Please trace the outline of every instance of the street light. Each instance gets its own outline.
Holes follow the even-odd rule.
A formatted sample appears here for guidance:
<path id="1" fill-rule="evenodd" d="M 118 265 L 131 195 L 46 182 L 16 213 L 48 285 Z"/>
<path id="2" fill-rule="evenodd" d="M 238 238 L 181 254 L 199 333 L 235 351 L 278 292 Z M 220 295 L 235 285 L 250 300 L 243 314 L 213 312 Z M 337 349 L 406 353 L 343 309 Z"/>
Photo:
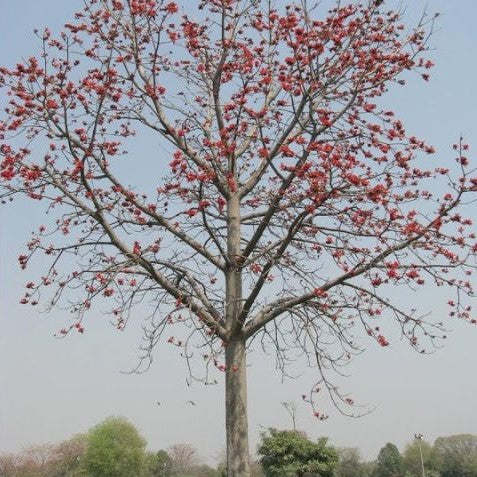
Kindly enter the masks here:
<path id="1" fill-rule="evenodd" d="M 416 433 L 414 436 L 417 441 L 418 441 L 419 445 L 420 456 L 422 473 L 422 477 L 425 477 L 425 471 L 423 458 L 421 442 L 422 442 L 423 434 L 421 433 Z"/>

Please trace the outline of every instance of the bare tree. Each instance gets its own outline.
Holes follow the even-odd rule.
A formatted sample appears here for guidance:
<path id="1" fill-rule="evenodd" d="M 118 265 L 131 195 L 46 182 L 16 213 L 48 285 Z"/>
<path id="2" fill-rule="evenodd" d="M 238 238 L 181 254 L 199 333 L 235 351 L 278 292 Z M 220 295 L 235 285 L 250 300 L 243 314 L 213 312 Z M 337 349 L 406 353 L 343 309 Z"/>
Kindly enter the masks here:
<path id="1" fill-rule="evenodd" d="M 291 401 L 285 401 L 287 402 L 282 402 L 282 405 L 292 420 L 293 428 L 294 431 L 296 431 L 296 419 L 297 407 L 295 402 Z"/>
<path id="2" fill-rule="evenodd" d="M 194 467 L 198 466 L 201 462 L 199 456 L 195 447 L 187 443 L 179 443 L 169 447 L 168 453 L 172 461 L 172 471 L 173 475 L 180 475 L 178 476 L 186 475 L 192 471 Z"/>
<path id="3" fill-rule="evenodd" d="M 37 445 L 32 445 L 27 447 L 21 452 L 19 456 L 18 475 L 26 476 L 37 476 L 39 477 L 48 476 L 52 470 L 56 460 L 55 447 L 51 444 L 41 444 Z"/>
<path id="4" fill-rule="evenodd" d="M 18 455 L 13 453 L 4 453 L 0 455 L 0 475 L 6 477 L 14 477 L 17 475 L 17 471 L 20 463 Z"/>
<path id="5" fill-rule="evenodd" d="M 87 443 L 87 434 L 77 434 L 72 437 L 58 444 L 54 449 L 55 457 L 55 470 L 58 477 L 64 476 L 67 477 L 72 475 L 78 469 L 81 459 L 85 452 Z"/>
<path id="6" fill-rule="evenodd" d="M 274 350 L 283 372 L 288 361 L 300 357 L 317 368 L 318 380 L 306 398 L 319 420 L 327 416 L 315 406 L 314 395 L 323 389 L 344 412 L 353 402 L 330 382 L 329 370 L 337 370 L 361 349 L 354 335 L 361 329 L 383 347 L 389 345 L 382 325 L 390 316 L 413 347 L 421 353 L 445 333 L 443 323 L 431 323 L 409 303 L 391 300 L 390 290 L 400 285 L 407 296 L 427 285 L 450 289 L 450 315 L 474 322 L 465 298 L 473 293 L 469 276 L 475 268 L 476 240 L 460 206 L 475 197 L 477 180 L 466 156 L 468 147 L 462 140 L 455 147 L 456 167 L 435 164 L 426 168 L 422 156 L 434 153 L 432 146 L 406 132 L 405 125 L 383 104 L 388 85 L 403 82 L 402 72 L 415 71 L 426 80 L 432 63 L 423 57 L 434 19 L 425 17 L 409 32 L 401 24 L 401 13 L 379 9 L 381 2 L 337 4 L 327 13 L 304 3 L 288 6 L 272 0 L 191 0 L 184 11 L 171 0 L 85 0 L 84 8 L 57 38 L 47 29 L 40 34 L 43 52 L 9 69 L 0 67 L 0 81 L 10 97 L 0 129 L 1 178 L 5 203 L 20 194 L 45 203 L 56 221 L 41 225 L 28 242 L 28 250 L 18 258 L 22 268 L 41 253 L 52 262 L 40 279 L 29 281 L 22 303 L 70 306 L 76 319 L 59 334 L 85 330 L 87 313 L 96 301 L 109 300 L 116 327 L 123 330 L 136 304 L 151 304 L 143 356 L 146 363 L 162 336 L 188 359 L 191 375 L 207 384 L 217 382 L 216 371 L 224 373 L 228 476 L 249 476 L 246 367 L 246 353 L 253 342 Z M 197 376 L 191 357 L 201 355 L 206 366 L 205 376 Z M 142 182 L 132 184 L 127 169 L 142 172 Z M 147 153 L 138 148 L 135 135 L 149 145 Z"/>

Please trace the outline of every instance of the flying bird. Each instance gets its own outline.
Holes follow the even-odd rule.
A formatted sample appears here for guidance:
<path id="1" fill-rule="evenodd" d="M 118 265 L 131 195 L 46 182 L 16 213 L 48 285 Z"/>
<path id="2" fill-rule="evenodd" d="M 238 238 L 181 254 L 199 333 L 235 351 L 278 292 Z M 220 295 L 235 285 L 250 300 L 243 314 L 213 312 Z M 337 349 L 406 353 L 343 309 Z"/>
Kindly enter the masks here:
<path id="1" fill-rule="evenodd" d="M 186 404 L 190 404 L 194 406 L 196 405 L 194 401 L 190 400 L 186 402 L 188 403 Z"/>

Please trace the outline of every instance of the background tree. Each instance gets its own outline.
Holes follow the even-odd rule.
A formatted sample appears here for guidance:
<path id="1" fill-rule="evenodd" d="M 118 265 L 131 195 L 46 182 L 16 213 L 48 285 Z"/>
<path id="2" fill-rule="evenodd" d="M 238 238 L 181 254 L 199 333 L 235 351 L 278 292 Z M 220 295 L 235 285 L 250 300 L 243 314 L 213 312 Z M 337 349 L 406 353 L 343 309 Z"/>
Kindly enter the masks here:
<path id="1" fill-rule="evenodd" d="M 297 407 L 295 402 L 291 401 L 281 402 L 282 405 L 285 409 L 287 413 L 290 417 L 292 421 L 293 430 L 296 431 L 296 421 Z"/>
<path id="2" fill-rule="evenodd" d="M 0 475 L 8 477 L 74 477 L 84 475 L 81 466 L 81 458 L 84 453 L 86 440 L 86 435 L 79 434 L 57 445 L 47 444 L 28 446 L 19 453 L 15 454 L 0 455 Z"/>
<path id="3" fill-rule="evenodd" d="M 405 474 L 403 459 L 397 447 L 391 443 L 387 443 L 379 452 L 375 468 L 373 472 L 373 477 L 404 477 L 404 472 Z"/>
<path id="4" fill-rule="evenodd" d="M 436 466 L 442 477 L 455 477 L 459 476 L 466 477 L 477 477 L 477 435 L 467 434 L 459 434 L 446 437 L 441 437 L 437 438 L 434 444 L 433 451 Z"/>
<path id="5" fill-rule="evenodd" d="M 260 462 L 266 476 L 272 477 L 287 476 L 296 476 L 301 477 L 310 474 L 322 477 L 332 477 L 334 470 L 338 463 L 338 455 L 335 449 L 327 445 L 327 438 L 320 438 L 316 443 L 308 439 L 303 432 L 294 431 L 270 429 L 267 433 L 263 433 L 261 437 L 261 441 L 258 447 L 257 452 L 260 457 Z"/>
<path id="6" fill-rule="evenodd" d="M 366 477 L 370 476 L 361 458 L 360 452 L 358 448 L 349 447 L 347 448 L 341 448 L 337 449 L 338 454 L 339 458 L 338 464 L 334 476 L 337 477 Z"/>
<path id="7" fill-rule="evenodd" d="M 124 418 L 118 417 L 110 417 L 91 429 L 88 435 L 88 439 L 85 453 L 81 463 L 83 467 L 89 475 L 93 475 L 99 477 L 108 477 L 112 476 L 123 477 L 141 477 L 145 462 L 145 449 L 146 443 L 140 435 L 135 427 Z"/>
<path id="8" fill-rule="evenodd" d="M 19 459 L 19 464 L 18 475 L 26 477 L 47 477 L 52 475 L 56 462 L 56 457 L 55 446 L 46 442 L 45 444 L 31 445 L 24 448 L 20 454 Z"/>
<path id="9" fill-rule="evenodd" d="M 422 475 L 421 452 L 422 449 L 422 454 L 424 465 L 426 475 L 437 469 L 434 461 L 433 463 L 433 457 L 432 446 L 424 440 L 419 441 L 415 438 L 412 442 L 407 444 L 402 455 L 404 468 L 409 475 L 418 477 Z"/>
<path id="10" fill-rule="evenodd" d="M 148 452 L 146 456 L 146 475 L 153 477 L 172 477 L 172 460 L 166 450 L 160 450 L 156 452 Z"/>
<path id="11" fill-rule="evenodd" d="M 82 475 L 81 461 L 85 453 L 88 440 L 88 436 L 85 434 L 78 434 L 66 440 L 57 445 L 54 450 L 55 458 L 55 477 L 72 477 Z"/>
<path id="12" fill-rule="evenodd" d="M 213 468 L 206 464 L 200 464 L 200 465 L 193 467 L 192 471 L 188 474 L 192 477 L 222 477 L 222 475 L 221 471 Z"/>
<path id="13" fill-rule="evenodd" d="M 74 321 L 59 332 L 84 331 L 87 313 L 97 301 L 109 300 L 117 328 L 123 329 L 133 306 L 144 301 L 153 304 L 144 355 L 146 360 L 162 335 L 186 357 L 200 354 L 208 366 L 204 381 L 213 383 L 208 367 L 225 373 L 225 387 L 228 473 L 232 476 L 249 476 L 246 380 L 246 349 L 253 338 L 274 349 L 282 367 L 295 352 L 317 367 L 319 382 L 313 386 L 309 402 L 320 388 L 328 391 L 336 405 L 351 406 L 353 401 L 329 381 L 328 371 L 346 363 L 359 348 L 352 331 L 361 330 L 383 347 L 389 344 L 381 324 L 389 314 L 415 349 L 422 352 L 444 333 L 442 323 L 430 323 L 411 306 L 392 301 L 388 290 L 403 285 L 409 293 L 426 284 L 451 288 L 450 315 L 474 321 L 464 297 L 473 293 L 469 279 L 477 247 L 461 205 L 477 188 L 464 143 L 456 144 L 457 171 L 450 171 L 448 163 L 427 165 L 420 157 L 435 152 L 431 145 L 411 134 L 381 99 L 390 84 L 405 84 L 402 73 L 412 70 L 427 80 L 431 62 L 422 57 L 433 20 L 424 16 L 415 29 L 406 32 L 400 15 L 371 0 L 363 4 L 338 2 L 330 11 L 266 0 L 194 0 L 182 11 L 175 2 L 160 0 L 86 0 L 84 8 L 57 38 L 47 29 L 41 34 L 42 54 L 0 71 L 0 86 L 5 86 L 8 102 L 0 128 L 1 178 L 4 202 L 19 194 L 44 203 L 56 220 L 39 226 L 18 261 L 23 268 L 41 253 L 52 262 L 39 279 L 28 281 L 22 304 L 72 305 Z M 151 151 L 146 155 L 134 149 L 134 135 L 151 139 Z M 127 167 L 145 171 L 137 184 L 130 183 Z M 327 417 L 314 407 L 316 418 Z"/>
<path id="14" fill-rule="evenodd" d="M 363 469 L 364 468 L 366 477 L 367 476 L 373 476 L 376 466 L 376 461 L 367 461 L 362 464 Z"/>
<path id="15" fill-rule="evenodd" d="M 18 468 L 20 463 L 18 454 L 12 453 L 4 453 L 0 455 L 0 475 L 7 477 L 16 477 Z"/>
<path id="16" fill-rule="evenodd" d="M 168 452 L 172 465 L 172 475 L 183 477 L 187 475 L 196 467 L 200 464 L 200 458 L 195 447 L 188 443 L 178 443 L 171 446 Z"/>

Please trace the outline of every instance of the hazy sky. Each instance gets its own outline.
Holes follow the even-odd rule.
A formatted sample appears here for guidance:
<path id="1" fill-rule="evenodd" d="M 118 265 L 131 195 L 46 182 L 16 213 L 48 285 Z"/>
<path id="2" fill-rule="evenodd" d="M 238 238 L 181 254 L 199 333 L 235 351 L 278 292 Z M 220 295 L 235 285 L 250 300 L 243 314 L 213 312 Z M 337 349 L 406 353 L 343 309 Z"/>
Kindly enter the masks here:
<path id="1" fill-rule="evenodd" d="M 164 346 L 157 350 L 152 368 L 144 375 L 123 374 L 136 364 L 141 333 L 141 316 L 123 333 L 116 332 L 103 315 L 89 317 L 86 335 L 73 334 L 63 341 L 52 337 L 68 317 L 68 313 L 57 310 L 45 316 L 18 304 L 30 272 L 19 271 L 17 260 L 30 231 L 44 220 L 35 204 L 20 202 L 1 209 L 0 266 L 1 294 L 0 337 L 0 451 L 16 451 L 28 444 L 59 441 L 88 428 L 109 415 L 121 415 L 130 419 L 140 430 L 152 449 L 166 448 L 177 442 L 191 442 L 208 461 L 224 448 L 223 386 L 187 386 L 185 364 L 174 349 Z M 258 353 L 252 354 L 249 370 L 250 433 L 254 450 L 261 426 L 290 427 L 291 423 L 280 402 L 293 400 L 299 405 L 298 426 L 312 437 L 329 436 L 333 444 L 340 446 L 359 446 L 366 458 L 374 458 L 382 445 L 389 441 L 401 447 L 417 432 L 422 432 L 428 440 L 455 433 L 477 433 L 477 383 L 475 367 L 477 360 L 477 328 L 458 322 L 447 323 L 451 331 L 446 346 L 431 356 L 417 355 L 396 336 L 386 350 L 363 337 L 362 342 L 369 349 L 348 369 L 349 377 L 338 382 L 358 401 L 376 409 L 358 420 L 341 416 L 326 402 L 323 407 L 332 417 L 321 423 L 311 416 L 311 410 L 300 398 L 313 382 L 313 373 L 304 368 L 299 379 L 283 382 L 274 368 L 274 359 Z M 476 93 L 477 3 L 473 0 L 427 0 L 428 10 L 440 12 L 437 31 L 431 40 L 432 56 L 437 65 L 428 85 L 414 77 L 408 87 L 392 92 L 386 101 L 405 121 L 408 131 L 425 138 L 439 149 L 433 160 L 444 166 L 451 162 L 453 155 L 450 147 L 462 134 L 477 151 Z M 69 20 L 71 14 L 82 2 L 78 0 L 0 0 L 0 65 L 12 65 L 20 58 L 39 51 L 32 29 L 46 25 L 56 27 Z M 438 322 L 445 314 L 438 299 L 429 292 L 417 296 L 403 294 L 401 299 L 418 303 L 422 311 L 430 311 Z M 426 5 L 423 0 L 409 0 L 408 20 L 413 21 Z M 196 406 L 186 405 L 189 398 L 197 402 Z"/>

